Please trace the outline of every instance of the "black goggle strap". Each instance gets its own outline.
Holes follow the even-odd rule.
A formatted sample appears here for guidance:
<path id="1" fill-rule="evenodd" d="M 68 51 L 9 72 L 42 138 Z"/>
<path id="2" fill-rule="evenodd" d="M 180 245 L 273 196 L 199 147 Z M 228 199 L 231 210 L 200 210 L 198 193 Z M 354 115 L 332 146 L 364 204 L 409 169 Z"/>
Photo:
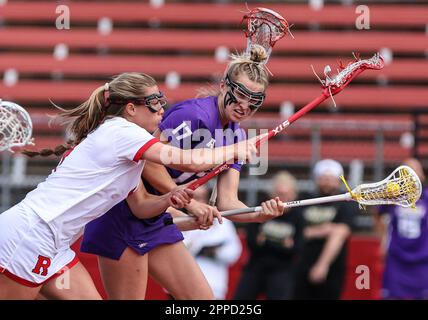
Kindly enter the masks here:
<path id="1" fill-rule="evenodd" d="M 155 93 L 146 97 L 144 97 L 144 105 L 149 106 L 147 107 L 152 107 L 151 103 L 149 103 L 153 100 L 157 100 L 155 102 L 155 104 L 160 103 L 162 107 L 166 106 L 167 102 L 167 100 L 165 96 L 162 92 L 158 92 L 160 93 Z"/>
<path id="2" fill-rule="evenodd" d="M 265 93 L 263 92 L 255 92 L 251 91 L 241 84 L 233 81 L 228 74 L 227 74 L 225 78 L 225 83 L 234 91 L 239 91 L 239 93 L 243 95 L 249 99 L 250 103 L 250 109 L 256 109 L 260 107 L 263 103 L 265 98 Z"/>
<path id="3" fill-rule="evenodd" d="M 150 103 L 150 101 L 155 99 L 157 100 L 155 104 L 160 103 L 161 107 L 164 107 L 167 103 L 167 101 L 165 95 L 161 92 L 160 92 L 148 96 L 141 99 L 133 98 L 113 98 L 109 97 L 108 104 L 109 105 L 124 105 L 128 103 L 134 103 L 139 105 L 143 105 L 150 108 L 150 109 L 154 110 L 153 106 Z M 156 112 L 158 111 L 160 110 L 156 110 Z"/>

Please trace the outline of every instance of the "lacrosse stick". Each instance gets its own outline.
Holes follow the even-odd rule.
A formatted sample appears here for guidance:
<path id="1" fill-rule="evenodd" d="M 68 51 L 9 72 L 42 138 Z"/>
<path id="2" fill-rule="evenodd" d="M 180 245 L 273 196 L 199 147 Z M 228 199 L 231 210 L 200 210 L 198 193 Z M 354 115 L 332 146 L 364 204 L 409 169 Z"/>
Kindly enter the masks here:
<path id="1" fill-rule="evenodd" d="M 32 122 L 30 117 L 26 110 L 20 106 L 12 102 L 6 101 L 2 101 L 0 98 L 0 151 L 8 150 L 12 153 L 11 147 L 21 147 L 29 144 L 33 144 L 32 133 Z"/>
<path id="2" fill-rule="evenodd" d="M 259 45 L 263 47 L 267 54 L 267 58 L 263 63 L 266 65 L 275 43 L 282 38 L 288 33 L 293 37 L 290 31 L 288 22 L 278 13 L 272 10 L 264 8 L 255 8 L 245 15 L 244 16 L 241 23 L 246 25 L 244 32 L 247 39 L 246 55 L 250 55 L 254 45 Z"/>
<path id="3" fill-rule="evenodd" d="M 288 22 L 278 13 L 272 10 L 264 8 L 256 8 L 245 14 L 241 22 L 245 27 L 244 32 L 247 39 L 247 44 L 245 54 L 250 57 L 252 49 L 256 45 L 260 45 L 266 50 L 267 58 L 262 63 L 266 65 L 274 47 L 275 43 L 285 36 L 288 33 L 293 37 L 290 31 Z M 215 205 L 217 196 L 217 181 L 214 185 L 209 202 L 210 205 Z"/>
<path id="4" fill-rule="evenodd" d="M 304 200 L 298 200 L 284 203 L 284 207 L 288 208 L 304 206 L 341 201 L 355 201 L 362 205 L 380 205 L 387 204 L 398 205 L 404 207 L 415 207 L 415 203 L 419 200 L 422 190 L 422 186 L 420 180 L 415 172 L 409 166 L 399 166 L 386 178 L 379 182 L 374 183 L 362 184 L 351 190 L 345 182 L 348 192 L 343 194 Z M 262 206 L 230 210 L 221 212 L 222 217 L 232 216 L 245 213 L 258 212 L 262 211 Z M 187 224 L 195 221 L 195 217 L 178 217 L 173 219 L 173 223 L 180 224 Z"/>
<path id="5" fill-rule="evenodd" d="M 335 95 L 341 91 L 357 76 L 364 71 L 369 69 L 378 70 L 384 68 L 384 62 L 382 57 L 377 52 L 372 58 L 363 60 L 357 60 L 349 64 L 345 67 L 341 67 L 342 69 L 336 76 L 330 77 L 329 73 L 331 69 L 330 66 L 326 66 L 325 71 L 326 80 L 321 80 L 322 84 L 322 94 L 306 105 L 275 128 L 269 131 L 269 133 L 256 142 L 256 146 L 258 147 L 267 140 L 275 136 L 285 129 L 298 119 L 328 98 Z M 191 183 L 188 188 L 194 190 L 222 172 L 230 167 L 232 164 L 225 163 L 215 168 L 207 174 Z"/>

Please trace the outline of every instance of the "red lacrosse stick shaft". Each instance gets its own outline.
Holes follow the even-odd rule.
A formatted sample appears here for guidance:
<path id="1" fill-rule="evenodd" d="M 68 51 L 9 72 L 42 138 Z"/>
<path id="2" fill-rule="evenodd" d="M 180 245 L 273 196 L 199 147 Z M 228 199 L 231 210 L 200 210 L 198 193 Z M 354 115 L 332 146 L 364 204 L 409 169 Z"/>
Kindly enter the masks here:
<path id="1" fill-rule="evenodd" d="M 323 92 L 321 95 L 306 105 L 283 122 L 275 128 L 269 131 L 268 135 L 264 137 L 256 142 L 256 147 L 259 147 L 260 145 L 281 132 L 298 119 L 317 106 L 329 97 L 329 95 L 327 92 Z M 204 176 L 196 180 L 187 187 L 192 190 L 196 190 L 200 186 L 204 184 L 219 174 L 223 171 L 229 169 L 232 164 L 225 163 L 219 166 L 218 166 Z"/>

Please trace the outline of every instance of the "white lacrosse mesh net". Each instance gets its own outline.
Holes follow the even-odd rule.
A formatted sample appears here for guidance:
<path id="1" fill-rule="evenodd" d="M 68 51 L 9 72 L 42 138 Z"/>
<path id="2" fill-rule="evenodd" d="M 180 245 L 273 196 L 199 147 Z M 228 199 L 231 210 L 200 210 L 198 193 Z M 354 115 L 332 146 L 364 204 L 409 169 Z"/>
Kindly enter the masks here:
<path id="1" fill-rule="evenodd" d="M 332 78 L 327 73 L 332 70 L 328 65 L 324 72 L 326 77 L 326 81 L 322 84 L 325 86 L 331 86 L 340 87 L 344 85 L 355 72 L 356 70 L 361 69 L 382 69 L 384 64 L 382 59 L 379 53 L 376 53 L 373 57 L 369 59 L 359 60 L 349 64 L 341 71 L 337 75 Z"/>
<path id="2" fill-rule="evenodd" d="M 276 42 L 284 36 L 289 29 L 289 26 L 285 19 L 275 12 L 271 10 L 262 8 L 256 8 L 243 17 L 243 22 L 247 21 L 247 28 L 245 32 L 247 39 L 247 43 L 246 54 L 249 55 L 254 44 L 260 45 L 266 50 L 268 57 L 270 56 L 272 49 Z"/>
<path id="3" fill-rule="evenodd" d="M 31 143 L 32 127 L 32 123 L 30 118 L 27 112 L 21 107 L 17 104 L 5 101 L 0 101 L 0 151 L 6 150 L 11 148 L 15 146 L 23 146 Z"/>
<path id="4" fill-rule="evenodd" d="M 421 183 L 415 172 L 409 166 L 400 166 L 391 173 L 388 177 L 381 181 L 376 183 L 363 184 L 355 188 L 351 193 L 352 197 L 362 205 L 371 205 L 392 204 L 399 205 L 403 207 L 414 207 L 416 202 L 420 199 L 422 188 Z"/>

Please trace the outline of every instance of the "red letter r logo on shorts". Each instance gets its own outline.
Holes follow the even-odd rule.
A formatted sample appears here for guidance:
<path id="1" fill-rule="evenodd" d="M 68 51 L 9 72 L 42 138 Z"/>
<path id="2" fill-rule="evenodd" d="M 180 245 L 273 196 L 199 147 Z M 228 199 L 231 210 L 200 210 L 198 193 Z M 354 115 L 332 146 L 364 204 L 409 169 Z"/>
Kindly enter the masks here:
<path id="1" fill-rule="evenodd" d="M 46 276 L 48 272 L 48 269 L 51 264 L 51 262 L 50 258 L 39 255 L 38 258 L 38 260 L 35 267 L 32 271 L 33 273 L 43 275 L 41 276 Z"/>

